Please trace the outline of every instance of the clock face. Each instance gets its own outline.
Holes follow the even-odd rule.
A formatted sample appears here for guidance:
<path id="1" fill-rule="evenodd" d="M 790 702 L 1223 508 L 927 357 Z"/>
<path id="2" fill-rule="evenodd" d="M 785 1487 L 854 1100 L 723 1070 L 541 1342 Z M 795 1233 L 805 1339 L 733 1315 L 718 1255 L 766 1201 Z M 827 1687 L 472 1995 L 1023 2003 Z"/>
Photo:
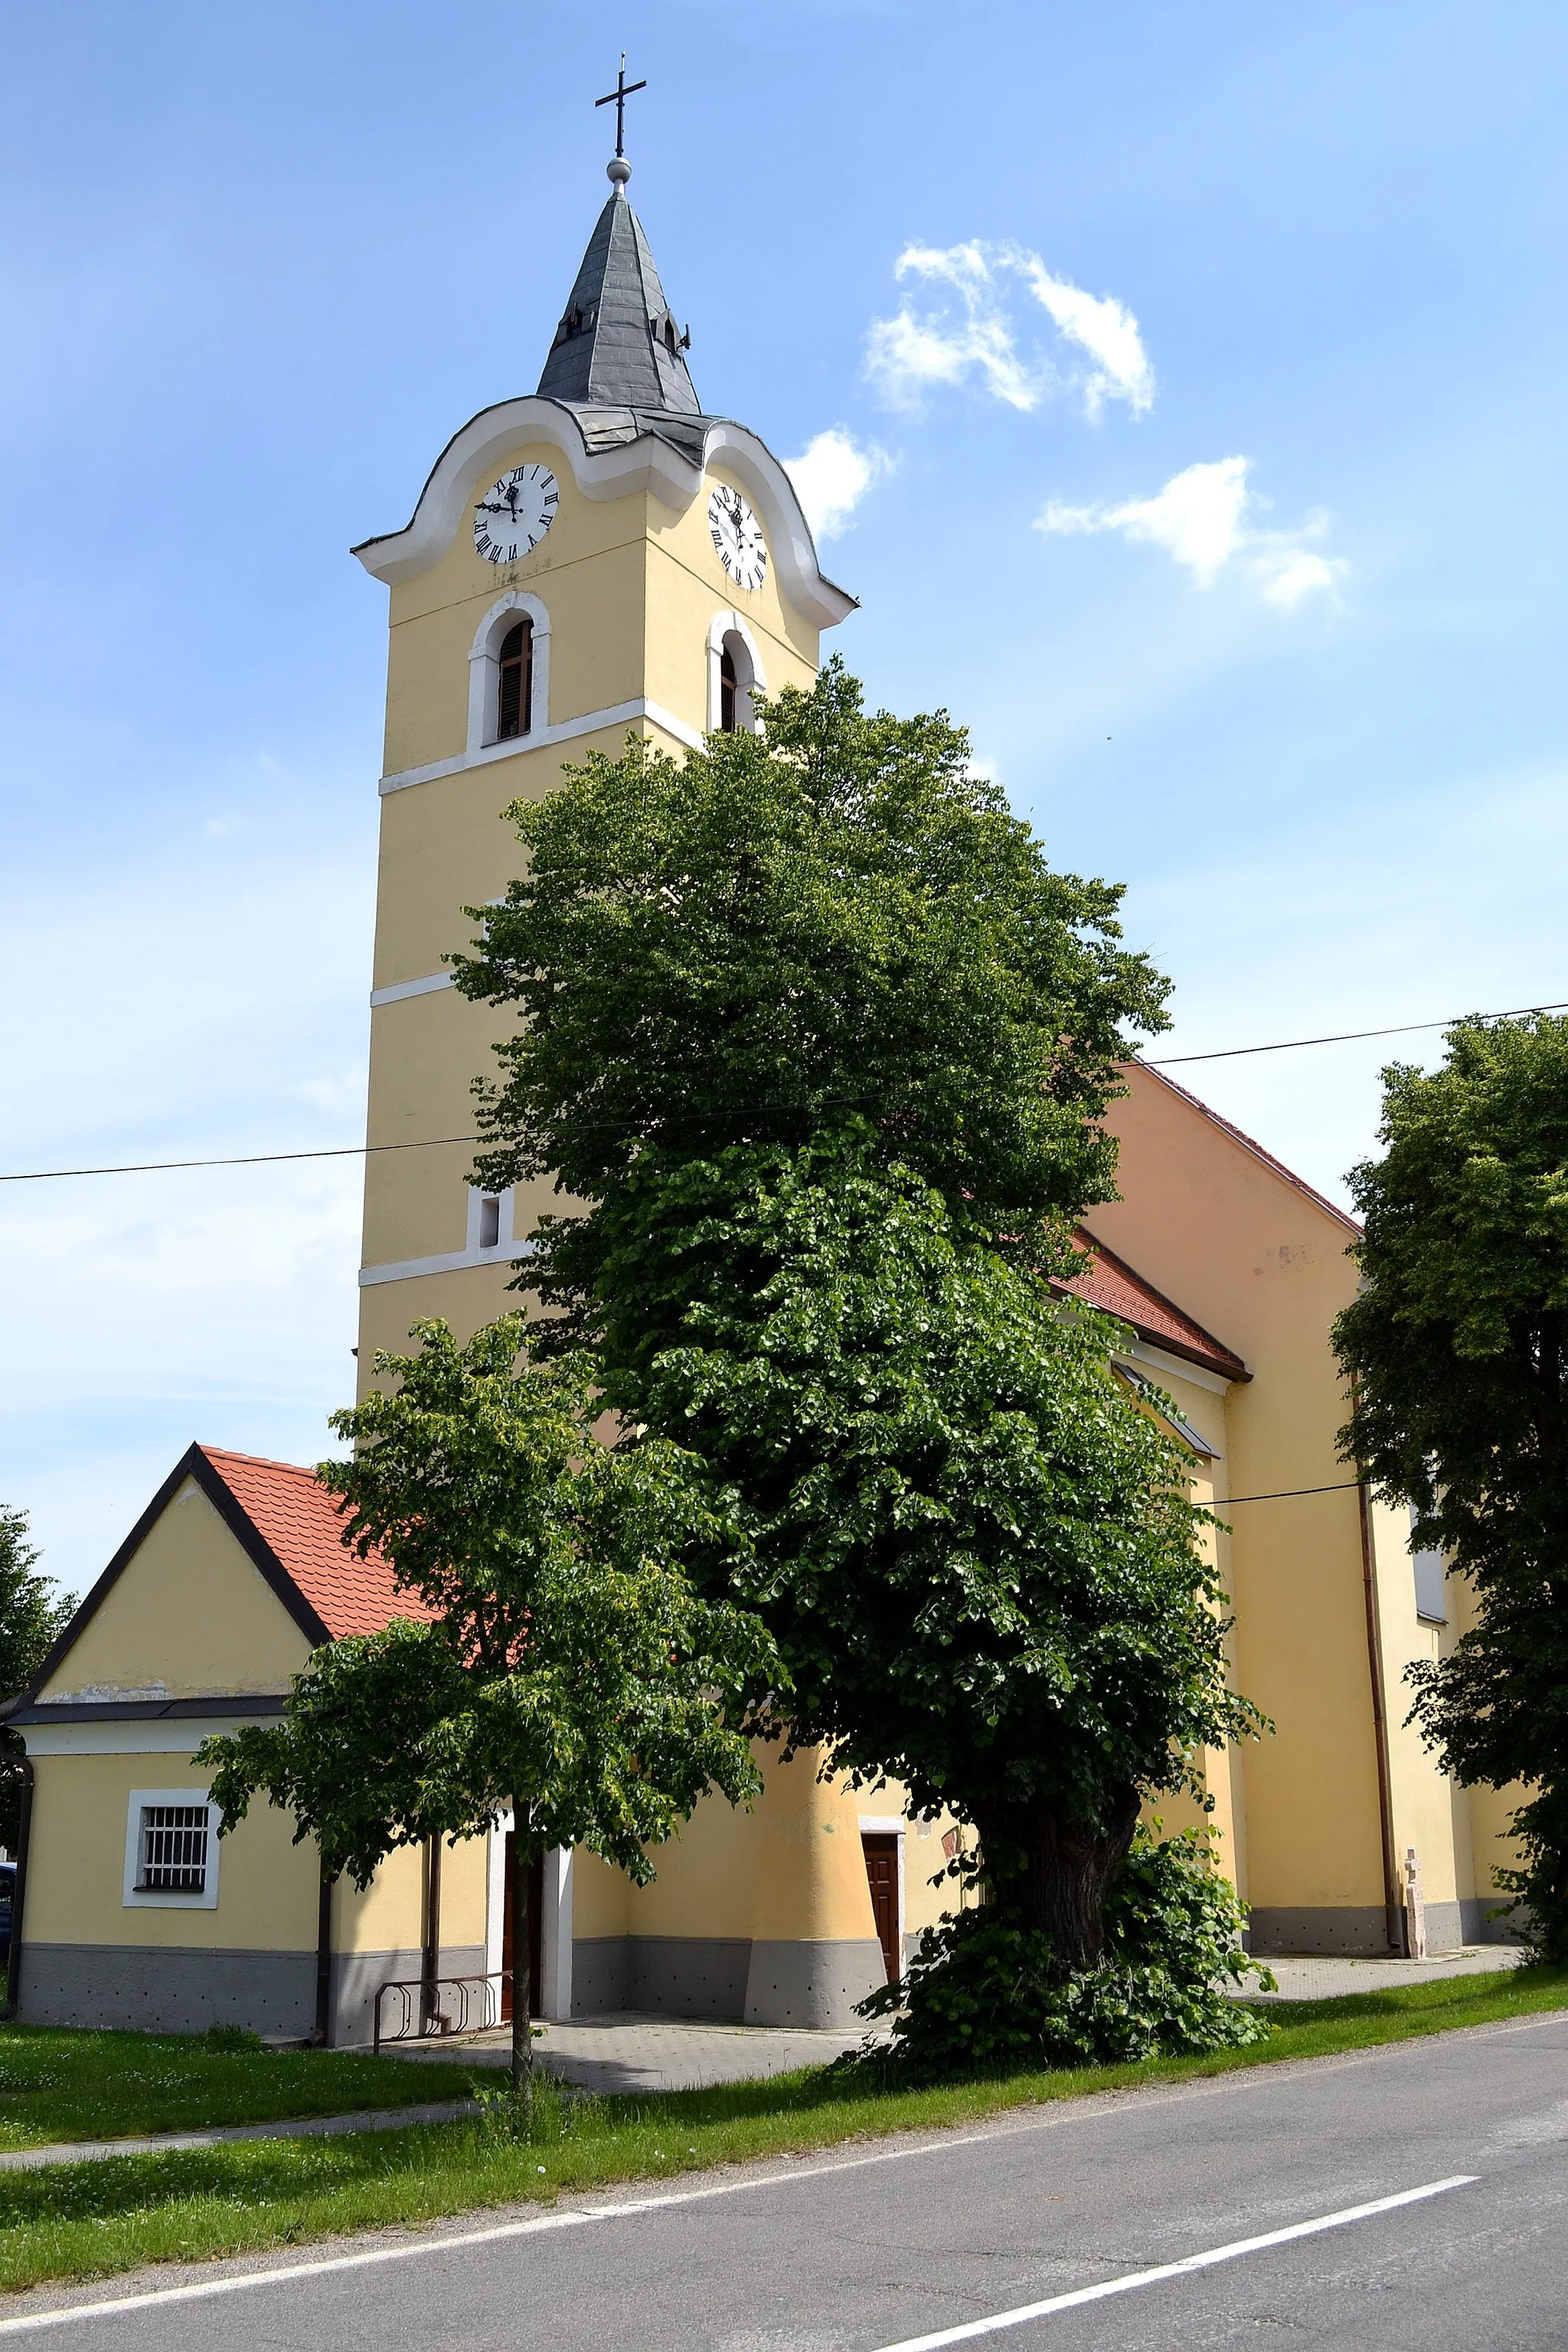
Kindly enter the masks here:
<path id="1" fill-rule="evenodd" d="M 513 562 L 525 556 L 542 541 L 555 517 L 560 495 L 556 478 L 549 468 L 535 463 L 517 467 L 499 479 L 477 504 L 474 515 L 474 536 L 477 553 L 492 563 Z"/>
<path id="2" fill-rule="evenodd" d="M 724 484 L 714 488 L 709 500 L 708 516 L 711 539 L 728 574 L 742 588 L 752 592 L 761 586 L 767 567 L 767 553 L 762 528 L 754 513 L 739 492 Z"/>

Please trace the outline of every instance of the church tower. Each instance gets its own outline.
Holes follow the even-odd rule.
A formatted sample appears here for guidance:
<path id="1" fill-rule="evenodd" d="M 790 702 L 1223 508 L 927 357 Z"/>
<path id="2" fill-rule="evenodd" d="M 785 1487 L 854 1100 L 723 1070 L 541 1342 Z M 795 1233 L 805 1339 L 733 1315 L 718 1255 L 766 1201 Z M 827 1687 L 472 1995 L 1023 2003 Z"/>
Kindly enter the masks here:
<path id="1" fill-rule="evenodd" d="M 752 725 L 751 690 L 811 683 L 822 631 L 844 618 L 855 602 L 820 573 L 811 533 L 785 471 L 757 436 L 735 423 L 704 414 L 687 362 L 689 336 L 670 309 L 645 234 L 625 192 L 631 169 L 618 152 L 607 169 L 613 184 L 549 348 L 536 393 L 486 408 L 458 432 L 436 462 L 407 527 L 354 550 L 365 569 L 390 587 L 390 637 L 374 980 L 359 1348 L 362 1382 L 377 1347 L 401 1347 L 416 1318 L 442 1316 L 462 1335 L 516 1303 L 506 1291 L 535 1214 L 552 1201 L 547 1185 L 517 1199 L 471 1190 L 474 1076 L 490 1069 L 497 1016 L 458 995 L 442 957 L 470 943 L 474 927 L 460 910 L 501 896 L 522 854 L 500 813 L 513 799 L 547 793 L 568 761 L 595 749 L 616 755 L 629 732 L 679 755 L 711 730 Z"/>

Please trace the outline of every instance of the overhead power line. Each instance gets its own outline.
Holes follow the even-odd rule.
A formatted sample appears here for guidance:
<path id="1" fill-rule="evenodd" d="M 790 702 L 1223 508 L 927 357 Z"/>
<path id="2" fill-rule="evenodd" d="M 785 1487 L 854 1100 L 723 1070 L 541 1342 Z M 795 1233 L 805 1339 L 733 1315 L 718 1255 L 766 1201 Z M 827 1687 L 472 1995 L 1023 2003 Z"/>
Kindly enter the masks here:
<path id="1" fill-rule="evenodd" d="M 1136 1058 L 1147 1066 L 1161 1067 L 1368 1039 L 1452 1027 L 1458 1020 L 1473 1016 L 1451 1016 L 1442 1020 L 1417 1022 L 1355 1032 L 1268 1043 L 1249 1046 L 1170 1056 L 1152 1057 L 1140 1055 Z M 1485 1020 L 1501 1020 L 1568 1009 L 1568 1000 L 1562 1003 L 1510 1008 L 1504 1012 L 1474 1016 Z"/>
<path id="2" fill-rule="evenodd" d="M 487 1142 L 495 1139 L 472 1134 L 445 1139 L 415 1139 L 400 1141 L 136 1163 L 121 1163 L 0 1172 L 0 1184 L 142 1173 L 287 1163 Z M 1155 1068 L 1447 1028 L 1460 1019 L 1503 1020 L 1568 1009 L 1568 999 L 1559 1003 L 1522 1006 L 1475 1016 L 1456 1016 L 1349 1033 L 1272 1042 L 1247 1046 L 1172 1056 L 1151 1057 L 1141 1055 L 1129 1058 L 1144 1066 Z M 847 1102 L 865 1101 L 868 1097 L 842 1097 Z M 777 1107 L 759 1103 L 754 1108 Z"/>

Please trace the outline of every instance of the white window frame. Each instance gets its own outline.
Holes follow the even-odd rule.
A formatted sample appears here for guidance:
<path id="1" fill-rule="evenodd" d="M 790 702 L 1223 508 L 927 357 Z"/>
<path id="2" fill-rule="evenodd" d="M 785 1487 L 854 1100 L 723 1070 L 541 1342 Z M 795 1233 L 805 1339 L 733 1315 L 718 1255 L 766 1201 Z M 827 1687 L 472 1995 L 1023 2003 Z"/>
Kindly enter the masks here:
<path id="1" fill-rule="evenodd" d="M 1446 1625 L 1448 1622 L 1446 1585 L 1447 1570 L 1445 1555 L 1437 1549 L 1415 1549 L 1412 1544 L 1411 1559 L 1416 1614 L 1422 1623 L 1433 1626 Z M 1411 1506 L 1410 1514 L 1413 1528 L 1416 1516 L 1415 1507 Z"/>
<path id="2" fill-rule="evenodd" d="M 221 1814 L 204 1787 L 175 1789 L 134 1789 L 129 1793 L 121 1906 L 208 1910 L 217 1908 L 220 1846 L 217 1832 Z M 207 1814 L 207 1863 L 204 1889 L 200 1894 L 172 1890 L 142 1890 L 138 1887 L 142 1809 L 153 1806 L 204 1807 Z"/>
<path id="3" fill-rule="evenodd" d="M 469 685 L 467 750 L 469 756 L 498 744 L 500 646 L 511 627 L 525 615 L 532 623 L 531 691 L 527 730 L 503 748 L 523 750 L 549 725 L 549 678 L 550 620 L 547 608 L 538 597 L 525 591 L 510 590 L 490 606 L 479 625 L 469 654 Z"/>
<path id="4" fill-rule="evenodd" d="M 477 1265 L 505 1262 L 516 1255 L 513 1231 L 514 1191 L 510 1186 L 498 1192 L 485 1188 L 468 1188 L 465 1251 L 468 1260 Z M 483 1202 L 487 1200 L 499 1201 L 498 1238 L 494 1244 L 482 1247 L 480 1240 Z"/>
<path id="5" fill-rule="evenodd" d="M 719 731 L 721 721 L 721 657 L 726 637 L 737 637 L 744 652 L 748 675 L 741 677 L 742 665 L 737 663 L 737 731 L 759 732 L 752 698 L 755 691 L 766 692 L 766 676 L 758 644 L 743 615 L 733 610 L 718 613 L 710 625 L 707 646 L 708 685 L 708 732 Z"/>

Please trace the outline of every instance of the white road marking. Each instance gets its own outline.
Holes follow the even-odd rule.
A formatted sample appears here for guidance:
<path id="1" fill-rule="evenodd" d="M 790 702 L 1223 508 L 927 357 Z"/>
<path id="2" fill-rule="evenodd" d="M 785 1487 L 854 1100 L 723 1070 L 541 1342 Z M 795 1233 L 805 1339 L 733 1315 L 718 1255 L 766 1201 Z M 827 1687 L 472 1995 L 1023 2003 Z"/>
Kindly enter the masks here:
<path id="1" fill-rule="evenodd" d="M 984 2318 L 880 2347 L 879 2352 L 929 2352 L 1023 2325 L 1026 2322 L 1128 2293 L 1438 2196 L 1460 2186 L 1473 2184 L 1478 2176 L 1456 2176 L 1343 2210 L 1212 2249 L 1164 2265 L 1126 2274 Z"/>
<path id="2" fill-rule="evenodd" d="M 559 2209 L 525 2221 L 258 2271 L 0 2319 L 0 2337 L 63 2326 L 106 2315 L 204 2299 L 524 2236 L 592 2221 L 632 2218 L 646 2212 L 971 2146 L 990 2145 L 1004 2137 L 1136 2114 L 1153 2104 L 1174 2105 L 1289 2080 L 1306 2073 L 1331 2072 L 1425 2053 L 1424 2043 L 1403 2042 L 1205 2078 L 1176 2087 L 1160 2085 L 1080 2101 L 1064 2100 L 1043 2110 L 1004 2112 L 989 2120 L 989 2128 L 814 2164 L 797 2163 L 782 2171 L 591 2208 Z M 1568 2012 L 1558 2011 L 1462 2031 L 1464 2040 L 1489 2039 L 1560 2023 Z M 1470 2182 L 1474 2176 L 1464 2176 L 1412 2193 L 1416 2198 Z M 1331 2221 L 1305 2226 L 1309 2229 L 1334 2226 Z"/>
<path id="3" fill-rule="evenodd" d="M 0 2336 L 89 2320 L 97 2316 L 205 2299 L 578 2226 L 585 2223 L 637 2218 L 646 2213 L 952 2149 L 994 2143 L 1003 2135 L 993 2129 L 813 2164 L 795 2163 L 786 2170 L 597 2206 L 557 2210 L 521 2221 L 275 2267 L 172 2288 L 162 2288 L 0 2320 Z M 1019 2127 L 1027 2131 L 1055 2118 L 1042 2117 Z"/>

